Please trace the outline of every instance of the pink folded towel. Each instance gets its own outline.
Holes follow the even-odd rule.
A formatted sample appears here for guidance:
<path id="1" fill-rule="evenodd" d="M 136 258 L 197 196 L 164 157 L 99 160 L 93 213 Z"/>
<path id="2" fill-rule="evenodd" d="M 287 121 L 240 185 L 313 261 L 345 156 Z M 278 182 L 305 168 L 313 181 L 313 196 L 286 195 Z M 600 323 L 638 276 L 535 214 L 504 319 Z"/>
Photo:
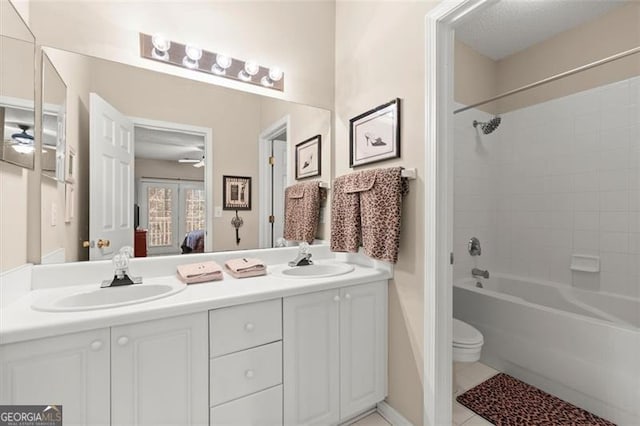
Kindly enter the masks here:
<path id="1" fill-rule="evenodd" d="M 236 259 L 231 259 L 225 262 L 226 271 L 236 278 L 243 278 L 264 275 L 266 274 L 266 266 L 262 260 L 253 258 L 240 258 Z"/>
<path id="2" fill-rule="evenodd" d="M 208 262 L 203 262 L 191 264 L 186 264 L 177 266 L 177 273 L 180 279 L 187 284 L 191 284 L 211 281 L 222 280 L 223 278 L 222 269 L 215 261 L 206 261 Z"/>

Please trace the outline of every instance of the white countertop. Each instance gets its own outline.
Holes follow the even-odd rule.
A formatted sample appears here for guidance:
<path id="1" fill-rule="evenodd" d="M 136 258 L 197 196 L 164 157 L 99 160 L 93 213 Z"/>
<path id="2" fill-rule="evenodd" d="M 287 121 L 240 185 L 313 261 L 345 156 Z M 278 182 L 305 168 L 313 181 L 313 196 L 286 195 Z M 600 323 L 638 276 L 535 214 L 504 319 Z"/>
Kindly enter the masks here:
<path id="1" fill-rule="evenodd" d="M 204 311 L 229 306 L 354 285 L 391 278 L 392 269 L 352 254 L 340 256 L 327 255 L 327 250 L 320 248 L 317 256 L 327 261 L 346 262 L 355 265 L 354 272 L 326 278 L 286 278 L 274 273 L 285 264 L 269 264 L 266 276 L 237 279 L 225 273 L 224 280 L 190 285 L 175 295 L 140 303 L 112 308 L 70 312 L 46 312 L 34 310 L 31 306 L 37 298 L 55 296 L 69 291 L 70 286 L 57 283 L 45 285 L 32 282 L 30 289 L 2 306 L 0 310 L 0 344 L 4 344 L 52 336 L 151 320 Z M 175 274 L 150 277 L 143 275 L 145 284 L 179 283 Z M 97 274 L 93 284 L 72 283 L 78 292 L 97 289 L 103 276 Z M 234 256 L 234 252 L 220 254 L 210 254 L 188 258 L 195 261 L 210 259 L 221 262 L 224 257 Z M 174 271 L 176 261 L 184 263 L 185 257 L 173 256 L 161 259 Z M 97 265 L 95 269 L 102 270 L 110 262 L 85 262 L 71 265 L 81 265 L 85 269 Z M 240 252 L 245 256 L 260 256 L 275 259 L 272 251 Z M 50 275 L 53 282 L 56 276 L 49 267 L 39 266 L 41 275 Z M 279 249 L 277 258 L 290 257 L 295 251 Z M 56 265 L 56 269 L 64 271 L 65 265 Z M 152 267 L 158 260 L 147 261 Z M 38 276 L 35 270 L 31 275 Z M 166 272 L 166 267 L 160 272 Z"/>

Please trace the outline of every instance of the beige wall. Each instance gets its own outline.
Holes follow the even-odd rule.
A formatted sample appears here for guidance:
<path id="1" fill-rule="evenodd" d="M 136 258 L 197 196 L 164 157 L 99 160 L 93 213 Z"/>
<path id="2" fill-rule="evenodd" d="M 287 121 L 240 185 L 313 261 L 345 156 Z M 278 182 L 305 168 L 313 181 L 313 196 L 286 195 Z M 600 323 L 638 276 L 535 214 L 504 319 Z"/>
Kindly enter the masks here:
<path id="1" fill-rule="evenodd" d="M 255 1 L 200 1 L 126 2 L 81 0 L 77 1 L 32 1 L 29 5 L 30 24 L 40 44 L 78 52 L 227 86 L 326 108 L 333 108 L 334 66 L 334 1 L 287 1 L 277 2 Z M 139 57 L 139 32 L 154 33 L 160 32 L 177 41 L 196 43 L 209 50 L 223 52 L 242 59 L 253 59 L 264 65 L 279 65 L 285 72 L 285 92 L 281 94 L 275 91 L 166 65 Z"/>
<path id="2" fill-rule="evenodd" d="M 488 57 L 477 52 L 467 45 L 456 39 L 454 49 L 454 67 L 455 73 L 454 96 L 454 100 L 459 103 L 465 105 L 469 105 L 480 100 L 489 99 L 497 93 L 498 81 L 498 67 L 497 62 Z M 493 113 L 497 112 L 495 102 L 479 106 L 479 109 L 488 112 Z"/>
<path id="3" fill-rule="evenodd" d="M 417 168 L 418 179 L 410 182 L 410 193 L 404 198 L 399 259 L 394 271 L 395 277 L 389 288 L 389 403 L 415 425 L 422 424 L 423 410 L 422 376 L 423 372 L 423 342 L 424 222 L 424 178 L 426 174 L 424 160 L 424 98 L 425 94 L 424 41 L 425 15 L 437 2 L 413 2 L 405 1 L 383 2 L 363 2 L 337 1 L 336 6 L 336 56 L 335 133 L 334 156 L 336 176 L 351 172 L 349 165 L 349 119 L 363 112 L 397 97 L 402 98 L 402 159 L 374 164 L 378 168 L 398 165 Z"/>

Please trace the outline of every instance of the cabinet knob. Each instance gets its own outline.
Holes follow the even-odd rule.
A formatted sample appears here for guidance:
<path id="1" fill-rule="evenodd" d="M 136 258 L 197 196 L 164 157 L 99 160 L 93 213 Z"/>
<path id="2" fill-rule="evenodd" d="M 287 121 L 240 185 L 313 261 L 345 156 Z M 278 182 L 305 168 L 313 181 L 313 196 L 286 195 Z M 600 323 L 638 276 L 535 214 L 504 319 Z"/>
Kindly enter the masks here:
<path id="1" fill-rule="evenodd" d="M 245 327 L 245 331 L 250 332 L 252 332 L 253 331 L 255 327 L 253 323 L 246 323 L 244 329 Z"/>
<path id="2" fill-rule="evenodd" d="M 246 378 L 248 379 L 252 379 L 254 376 L 254 371 L 250 369 L 251 370 L 246 370 L 245 375 Z"/>
<path id="3" fill-rule="evenodd" d="M 341 296 L 338 295 L 334 296 L 333 300 L 336 302 L 339 302 L 340 301 L 340 297 Z"/>
<path id="4" fill-rule="evenodd" d="M 345 298 L 345 299 L 349 300 L 351 299 L 351 295 L 348 293 L 346 293 Z"/>
<path id="5" fill-rule="evenodd" d="M 128 337 L 124 336 L 120 336 L 117 341 L 118 345 L 123 346 L 125 346 L 129 341 Z"/>
<path id="6" fill-rule="evenodd" d="M 96 340 L 92 342 L 90 346 L 93 351 L 97 351 L 101 349 L 103 345 L 102 341 L 100 340 Z"/>

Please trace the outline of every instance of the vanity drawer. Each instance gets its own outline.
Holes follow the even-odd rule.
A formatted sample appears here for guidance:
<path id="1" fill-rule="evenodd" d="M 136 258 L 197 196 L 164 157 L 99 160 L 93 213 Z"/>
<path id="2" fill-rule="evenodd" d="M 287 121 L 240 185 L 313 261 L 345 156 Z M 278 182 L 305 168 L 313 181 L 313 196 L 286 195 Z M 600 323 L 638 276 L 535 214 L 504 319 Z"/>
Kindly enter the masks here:
<path id="1" fill-rule="evenodd" d="M 265 426 L 282 425 L 283 421 L 282 396 L 282 384 L 243 398 L 242 398 L 211 408 L 210 413 L 210 425 L 216 425 L 259 426 Z"/>
<path id="2" fill-rule="evenodd" d="M 210 405 L 215 406 L 282 383 L 282 342 L 276 342 L 267 345 L 223 356 L 210 360 L 210 372 L 211 376 L 210 385 Z"/>
<path id="3" fill-rule="evenodd" d="M 267 301 L 234 306 L 210 311 L 210 357 L 215 357 L 280 340 L 282 335 L 282 299 L 276 299 Z"/>

